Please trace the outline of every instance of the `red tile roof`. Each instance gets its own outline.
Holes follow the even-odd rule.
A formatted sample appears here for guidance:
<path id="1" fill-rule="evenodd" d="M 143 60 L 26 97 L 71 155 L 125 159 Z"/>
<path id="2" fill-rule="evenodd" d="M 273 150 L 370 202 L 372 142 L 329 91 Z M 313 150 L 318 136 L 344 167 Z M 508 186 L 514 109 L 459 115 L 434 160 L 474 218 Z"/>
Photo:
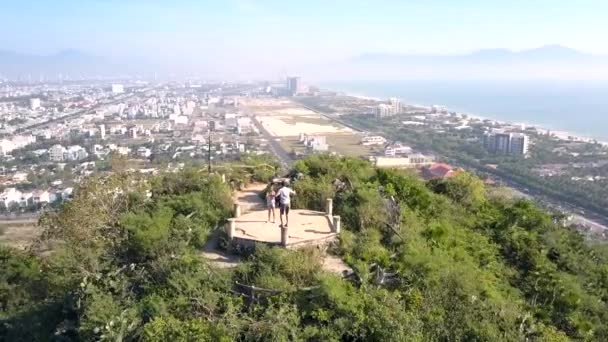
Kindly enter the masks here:
<path id="1" fill-rule="evenodd" d="M 423 172 L 423 176 L 427 179 L 447 178 L 454 175 L 454 171 L 453 167 L 447 164 L 441 163 L 436 163 L 431 166 L 424 169 Z"/>

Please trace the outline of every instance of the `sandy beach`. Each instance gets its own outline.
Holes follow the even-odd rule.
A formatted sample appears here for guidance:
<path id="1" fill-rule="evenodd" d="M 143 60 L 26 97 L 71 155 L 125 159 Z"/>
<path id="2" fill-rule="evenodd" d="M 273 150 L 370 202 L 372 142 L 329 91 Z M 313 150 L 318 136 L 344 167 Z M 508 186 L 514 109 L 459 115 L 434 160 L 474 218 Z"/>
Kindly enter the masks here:
<path id="1" fill-rule="evenodd" d="M 549 132 L 560 140 L 569 141 L 579 141 L 591 143 L 596 142 L 605 146 L 608 146 L 608 141 L 600 141 L 596 139 L 584 136 L 580 134 L 566 131 L 543 128 L 542 125 L 526 122 L 511 122 L 484 116 L 477 114 L 473 114 L 465 112 L 457 112 L 457 114 L 464 115 L 472 119 L 481 121 L 488 120 L 496 122 L 502 125 L 510 125 L 517 126 L 534 127 L 540 134 L 546 134 Z M 345 93 L 348 96 L 361 99 L 373 100 L 380 102 L 384 102 L 388 99 L 383 99 L 375 97 L 371 97 L 362 95 Z M 413 104 L 402 102 L 402 104 L 414 107 L 427 108 L 432 108 L 429 105 Z M 452 111 L 449 107 L 448 111 Z"/>

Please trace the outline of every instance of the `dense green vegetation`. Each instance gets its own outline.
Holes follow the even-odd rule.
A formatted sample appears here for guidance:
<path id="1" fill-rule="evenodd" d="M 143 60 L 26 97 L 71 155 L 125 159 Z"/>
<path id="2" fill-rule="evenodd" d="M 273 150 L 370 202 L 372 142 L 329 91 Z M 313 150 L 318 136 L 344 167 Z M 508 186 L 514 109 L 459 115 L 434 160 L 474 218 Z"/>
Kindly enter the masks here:
<path id="1" fill-rule="evenodd" d="M 375 169 L 363 161 L 318 155 L 296 162 L 293 173 L 300 177 L 293 185 L 298 194 L 293 205 L 322 209 L 319 198 L 334 197 L 336 213 L 342 216 L 344 227 L 339 243 L 329 250 L 343 258 L 356 272 L 347 278 L 321 270 L 322 253 L 316 249 L 293 251 L 259 246 L 235 269 L 219 269 L 200 257 L 199 248 L 230 214 L 230 182 L 222 183 L 220 177 L 193 169 L 149 178 L 120 172 L 108 177 L 93 179 L 79 188 L 73 201 L 41 220 L 46 233 L 31 253 L 0 248 L 0 339 L 13 341 L 54 340 L 60 341 L 97 340 L 188 341 L 455 341 L 522 341 L 608 340 L 608 251 L 600 246 L 588 246 L 577 232 L 555 225 L 551 216 L 525 200 L 513 202 L 489 196 L 480 179 L 465 173 L 449 180 L 426 183 L 408 172 Z M 252 298 L 250 285 L 267 289 Z M 51 244 L 52 252 L 38 253 Z"/>
<path id="2" fill-rule="evenodd" d="M 606 167 L 571 167 L 576 163 L 581 164 L 602 161 L 607 152 L 605 147 L 596 143 L 573 143 L 581 146 L 567 148 L 574 151 L 577 156 L 560 152 L 565 143 L 556 139 L 532 133 L 534 140 L 530 150 L 530 157 L 526 159 L 515 157 L 488 154 L 478 141 L 484 132 L 480 125 L 467 130 L 447 129 L 443 132 L 426 127 L 404 127 L 398 123 L 403 120 L 407 120 L 407 116 L 396 116 L 390 119 L 380 120 L 364 115 L 351 115 L 342 119 L 368 131 L 381 131 L 390 139 L 404 142 L 420 150 L 436 153 L 454 162 L 483 173 L 497 176 L 515 182 L 520 185 L 539 192 L 551 198 L 570 203 L 608 217 L 608 179 L 603 179 L 592 182 L 573 181 L 570 176 L 606 176 Z M 558 164 L 569 165 L 562 176 L 541 177 L 534 170 L 547 164 Z M 494 169 L 486 165 L 498 165 Z"/>

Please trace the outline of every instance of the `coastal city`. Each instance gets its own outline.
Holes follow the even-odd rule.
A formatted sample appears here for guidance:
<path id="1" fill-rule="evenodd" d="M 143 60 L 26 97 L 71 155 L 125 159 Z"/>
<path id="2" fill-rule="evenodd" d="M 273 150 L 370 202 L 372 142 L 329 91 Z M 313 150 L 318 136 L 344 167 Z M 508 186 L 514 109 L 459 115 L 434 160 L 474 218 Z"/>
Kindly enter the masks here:
<path id="1" fill-rule="evenodd" d="M 529 342 L 608 341 L 608 48 L 606 42 L 608 1 L 312 1 L 240 0 L 212 1 L 22 0 L 3 2 L 0 18 L 0 110 L 0 342 L 93 341 L 165 342 L 218 341 L 374 342 L 521 341 Z"/>
<path id="2" fill-rule="evenodd" d="M 531 197 L 564 215 L 564 224 L 575 226 L 593 240 L 608 240 L 603 213 L 583 205 L 587 199 L 559 202 L 560 195 L 537 186 L 529 179 L 537 179 L 541 185 L 556 181 L 579 188 L 607 184 L 608 149 L 602 144 L 573 137 L 560 137 L 540 128 L 485 119 L 454 112 L 442 105 L 426 107 L 408 105 L 395 98 L 385 100 L 356 97 L 307 85 L 297 76 L 274 82 L 255 82 L 242 84 L 190 82 L 153 83 L 134 81 L 121 83 L 111 82 L 0 83 L 0 211 L 9 228 L 12 222 L 33 222 L 40 213 L 70 199 L 73 191 L 80 181 L 94 174 L 111 172 L 120 159 L 123 167 L 135 172 L 155 174 L 160 170 L 177 170 L 189 165 L 210 169 L 219 163 L 237 161 L 247 156 L 273 154 L 285 171 L 296 160 L 311 154 L 325 153 L 361 158 L 380 168 L 407 168 L 417 171 L 426 180 L 448 178 L 464 170 L 477 173 L 490 186 L 509 187 L 511 196 Z M 527 178 L 518 177 L 524 164 Z M 19 223 L 3 238 L 24 226 Z M 22 235 L 15 232 L 16 240 Z"/>

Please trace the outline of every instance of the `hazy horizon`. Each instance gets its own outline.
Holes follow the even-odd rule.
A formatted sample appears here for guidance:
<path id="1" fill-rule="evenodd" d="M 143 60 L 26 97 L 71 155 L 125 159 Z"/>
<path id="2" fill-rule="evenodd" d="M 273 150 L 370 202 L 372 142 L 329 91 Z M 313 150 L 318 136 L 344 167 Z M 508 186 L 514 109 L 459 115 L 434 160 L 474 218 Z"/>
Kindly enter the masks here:
<path id="1" fill-rule="evenodd" d="M 459 56 L 489 49 L 527 50 L 549 45 L 558 45 L 577 50 L 587 55 L 608 56 L 608 45 L 604 41 L 603 32 L 608 32 L 608 25 L 602 14 L 608 12 L 608 2 L 596 0 L 586 0 L 573 3 L 565 1 L 512 1 L 507 4 L 497 4 L 479 0 L 460 1 L 456 4 L 445 0 L 428 1 L 423 4 L 397 1 L 327 1 L 289 2 L 273 0 L 233 0 L 213 3 L 188 0 L 166 1 L 90 1 L 60 0 L 51 2 L 28 0 L 4 4 L 0 17 L 0 26 L 5 34 L 0 37 L 0 49 L 27 55 L 48 56 L 67 49 L 81 51 L 92 56 L 99 56 L 124 69 L 234 79 L 275 78 L 288 74 L 300 74 L 311 79 L 360 77 L 425 78 L 436 79 L 441 77 L 502 78 L 515 75 L 548 78 L 608 79 L 605 62 L 591 65 L 573 60 L 566 63 L 517 63 L 488 65 L 444 63 L 440 61 L 389 65 L 383 60 L 368 70 L 350 62 L 360 56 L 377 54 L 419 56 Z"/>

